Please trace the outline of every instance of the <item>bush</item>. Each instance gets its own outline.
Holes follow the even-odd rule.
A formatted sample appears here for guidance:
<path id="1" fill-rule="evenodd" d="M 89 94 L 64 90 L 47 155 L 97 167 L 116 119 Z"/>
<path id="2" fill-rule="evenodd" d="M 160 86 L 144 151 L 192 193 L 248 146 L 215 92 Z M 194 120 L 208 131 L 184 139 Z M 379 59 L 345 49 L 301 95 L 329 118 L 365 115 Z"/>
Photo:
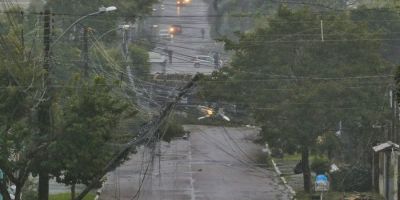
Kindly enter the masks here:
<path id="1" fill-rule="evenodd" d="M 22 195 L 24 199 L 38 199 L 37 194 L 37 189 L 36 191 L 37 185 L 38 184 L 36 184 L 30 179 L 29 178 L 22 189 Z"/>
<path id="2" fill-rule="evenodd" d="M 278 148 L 272 148 L 271 151 L 271 156 L 275 158 L 282 158 L 284 157 L 284 153 L 283 153 L 282 149 Z"/>
<path id="3" fill-rule="evenodd" d="M 316 157 L 318 158 L 314 158 L 311 165 L 311 170 L 317 174 L 323 174 L 329 172 L 330 166 L 330 161 L 328 159 L 324 158 L 320 158 Z"/>
<path id="4" fill-rule="evenodd" d="M 331 185 L 333 189 L 337 191 L 348 192 L 353 191 L 362 192 L 366 192 L 371 190 L 371 171 L 370 169 L 363 166 L 352 166 L 354 167 L 349 167 L 341 168 L 340 171 L 335 172 L 331 174 Z"/>
<path id="5" fill-rule="evenodd" d="M 71 198 L 71 194 L 69 193 L 63 193 L 59 194 L 53 194 L 49 196 L 49 200 L 70 200 Z M 87 194 L 83 200 L 93 200 L 95 198 L 95 194 L 89 193 L 88 196 Z"/>
<path id="6" fill-rule="evenodd" d="M 162 139 L 167 142 L 170 142 L 173 138 L 177 137 L 181 137 L 185 135 L 185 132 L 183 126 L 181 124 L 174 120 L 170 120 L 167 126 L 168 126 L 163 138 Z"/>
<path id="7" fill-rule="evenodd" d="M 134 74 L 139 76 L 139 77 L 143 78 L 147 77 L 145 76 L 150 73 L 150 68 L 149 55 L 146 49 L 136 45 L 130 45 L 129 48 L 130 57 L 132 61 L 133 68 L 133 72 Z"/>

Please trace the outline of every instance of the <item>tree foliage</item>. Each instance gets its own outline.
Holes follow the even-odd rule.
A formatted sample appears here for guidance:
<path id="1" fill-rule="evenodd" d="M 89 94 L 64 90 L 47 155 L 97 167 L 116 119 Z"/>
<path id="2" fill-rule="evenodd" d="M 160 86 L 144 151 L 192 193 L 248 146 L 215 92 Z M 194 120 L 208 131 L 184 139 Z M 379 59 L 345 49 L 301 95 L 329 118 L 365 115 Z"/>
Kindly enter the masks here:
<path id="1" fill-rule="evenodd" d="M 101 166 L 105 166 L 112 156 L 116 149 L 110 143 L 120 135 L 115 130 L 125 113 L 129 110 L 127 104 L 113 94 L 112 89 L 102 77 L 96 77 L 93 82 L 86 83 L 78 80 L 71 84 L 71 88 L 66 91 L 66 99 L 61 103 L 64 104 L 61 116 L 61 122 L 60 135 L 55 143 L 48 148 L 52 158 L 56 163 L 56 175 L 59 181 L 69 185 L 78 184 L 88 184 L 90 180 L 102 170 Z"/>
<path id="2" fill-rule="evenodd" d="M 215 13 L 220 17 L 209 19 L 212 21 L 211 25 L 212 29 L 211 34 L 217 37 L 228 37 L 234 38 L 234 32 L 245 32 L 251 30 L 256 26 L 263 26 L 265 19 L 275 14 L 277 9 L 281 6 L 286 6 L 291 9 L 301 8 L 305 6 L 314 11 L 340 11 L 347 8 L 349 1 L 343 0 L 313 0 L 291 1 L 281 1 L 283 2 L 272 0 L 250 0 L 246 1 L 234 0 L 212 0 L 213 4 L 208 12 Z"/>
<path id="3" fill-rule="evenodd" d="M 2 25 L 2 32 L 0 35 L 0 168 L 6 173 L 6 179 L 10 181 L 17 186 L 16 195 L 18 200 L 21 189 L 33 167 L 32 163 L 37 153 L 46 142 L 38 138 L 38 128 L 36 115 L 39 105 L 44 101 L 43 96 L 47 92 L 48 88 L 43 87 L 43 76 L 46 72 L 27 56 L 18 34 L 21 30 L 21 24 L 17 23 L 13 25 L 5 22 Z M 6 200 L 9 196 L 3 181 L 0 185 L 0 190 Z M 7 17 L 13 18 L 13 17 L 6 13 Z M 6 17 L 2 14 L 1 17 Z"/>
<path id="4" fill-rule="evenodd" d="M 252 112 L 257 121 L 261 125 L 266 138 L 273 138 L 272 145 L 281 146 L 295 145 L 303 154 L 303 158 L 308 159 L 309 148 L 315 146 L 318 137 L 328 132 L 336 132 L 338 123 L 342 121 L 347 130 L 343 134 L 348 141 L 366 138 L 361 143 L 362 149 L 356 153 L 363 154 L 373 142 L 379 138 L 372 128 L 373 123 L 384 122 L 385 115 L 384 98 L 386 87 L 390 80 L 391 67 L 383 57 L 381 40 L 384 36 L 381 32 L 371 29 L 369 25 L 352 19 L 350 14 L 329 13 L 322 16 L 316 15 L 309 9 L 305 8 L 294 11 L 282 5 L 275 15 L 270 17 L 263 26 L 247 33 L 237 35 L 238 42 L 226 40 L 226 48 L 235 52 L 232 62 L 232 67 L 216 73 L 208 80 L 204 81 L 203 95 L 215 101 L 222 100 L 230 101 Z M 321 22 L 323 27 L 323 40 L 321 33 Z M 308 168 L 308 162 L 304 162 L 304 167 Z"/>
<path id="5" fill-rule="evenodd" d="M 39 12 L 43 12 L 41 2 L 36 1 L 26 14 L 30 16 L 38 16 L 37 21 L 32 17 L 26 20 L 19 10 L 11 10 L 0 15 L 0 168 L 5 172 L 7 181 L 16 186 L 16 200 L 20 199 L 20 195 L 29 175 L 35 175 L 44 170 L 61 182 L 70 185 L 81 183 L 85 184 L 105 166 L 119 145 L 126 140 L 126 130 L 120 131 L 120 122 L 127 117 L 131 117 L 136 114 L 133 107 L 128 107 L 126 100 L 120 96 L 123 91 L 116 92 L 116 83 L 120 83 L 121 74 L 115 71 L 124 72 L 119 67 L 124 65 L 120 51 L 108 44 L 99 47 L 90 52 L 98 56 L 89 63 L 92 71 L 102 75 L 96 76 L 92 73 L 87 77 L 80 79 L 75 79 L 72 75 L 80 71 L 82 67 L 82 51 L 79 28 L 75 29 L 52 48 L 51 66 L 48 71 L 43 68 L 42 42 L 38 39 L 41 33 Z M 56 28 L 54 38 L 62 32 L 58 27 L 65 28 L 80 16 L 97 11 L 101 4 L 105 6 L 116 5 L 120 11 L 118 15 L 106 15 L 86 21 L 83 25 L 92 26 L 98 31 L 115 27 L 122 17 L 126 20 L 134 20 L 137 14 L 143 14 L 149 12 L 154 1 L 120 1 L 116 2 L 108 1 L 95 2 L 85 1 L 47 1 L 47 5 L 56 13 L 52 26 Z M 40 117 L 39 108 L 45 105 L 50 109 L 48 113 L 51 123 L 47 128 L 50 132 L 41 132 L 42 123 Z M 5 182 L 1 182 L 0 191 L 4 198 L 8 200 L 9 196 Z M 28 33 L 24 33 L 24 28 L 33 30 Z M 121 139 L 122 132 L 125 138 Z"/>
<path id="6" fill-rule="evenodd" d="M 167 142 L 171 142 L 174 138 L 179 137 L 180 137 L 184 136 L 185 132 L 183 127 L 178 121 L 174 119 L 170 119 L 166 124 L 167 127 L 165 133 L 163 133 L 163 135 L 162 140 Z"/>
<path id="7" fill-rule="evenodd" d="M 150 70 L 149 55 L 147 51 L 139 46 L 135 45 L 130 45 L 129 48 L 130 59 L 132 60 L 133 70 L 134 75 L 142 78 L 146 78 L 147 74 L 149 74 Z"/>

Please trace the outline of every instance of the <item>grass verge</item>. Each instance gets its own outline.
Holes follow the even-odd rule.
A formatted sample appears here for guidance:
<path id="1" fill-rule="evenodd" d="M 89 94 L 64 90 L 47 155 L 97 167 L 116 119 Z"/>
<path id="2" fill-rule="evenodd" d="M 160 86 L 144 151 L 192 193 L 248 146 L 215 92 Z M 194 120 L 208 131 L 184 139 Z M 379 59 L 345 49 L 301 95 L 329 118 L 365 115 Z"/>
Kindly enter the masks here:
<path id="1" fill-rule="evenodd" d="M 71 194 L 69 193 L 62 193 L 58 194 L 50 195 L 49 200 L 71 200 Z M 84 199 L 85 200 L 94 200 L 95 196 L 95 194 L 93 194 L 89 193 Z"/>
<path id="2" fill-rule="evenodd" d="M 377 194 L 371 193 L 366 193 L 350 192 L 344 193 L 346 192 L 340 192 L 330 191 L 328 192 L 323 194 L 324 200 L 335 200 L 354 199 L 359 199 L 378 200 L 385 200 Z M 296 199 L 299 200 L 308 200 L 312 199 L 312 194 L 308 194 L 303 191 L 297 191 L 296 195 Z M 316 197 L 319 197 L 319 193 L 315 193 L 314 195 L 315 195 L 314 199 L 320 199 Z"/>

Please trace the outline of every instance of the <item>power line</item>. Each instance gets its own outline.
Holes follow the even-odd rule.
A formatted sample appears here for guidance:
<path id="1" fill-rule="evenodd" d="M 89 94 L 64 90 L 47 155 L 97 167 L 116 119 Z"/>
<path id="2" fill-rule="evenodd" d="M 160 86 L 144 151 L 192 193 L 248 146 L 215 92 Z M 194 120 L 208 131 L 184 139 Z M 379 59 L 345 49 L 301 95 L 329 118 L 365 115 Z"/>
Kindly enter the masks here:
<path id="1" fill-rule="evenodd" d="M 227 17 L 240 18 L 250 18 L 266 16 L 270 16 L 272 14 L 260 13 L 252 13 L 245 13 L 229 14 L 230 15 L 222 14 L 217 14 L 195 15 L 135 15 L 119 14 L 115 13 L 107 15 L 108 18 L 166 18 L 219 18 L 229 16 Z M 42 15 L 42 12 L 26 11 L 4 11 L 3 9 L 0 13 L 8 14 L 31 15 Z M 76 17 L 80 17 L 85 16 L 82 14 L 67 13 L 59 12 L 52 12 L 53 16 Z M 353 10 L 349 9 L 348 10 L 332 11 L 323 11 L 319 12 L 311 11 L 311 13 L 320 15 L 321 17 L 323 13 L 330 14 L 346 13 Z M 386 12 L 389 10 L 372 8 L 368 9 L 364 8 L 360 11 L 371 12 Z M 381 20 L 377 19 L 364 20 L 360 19 L 361 20 L 353 20 L 356 21 L 400 21 L 400 20 L 386 19 Z M 399 10 L 395 8 L 391 8 L 392 10 L 399 11 Z M 97 18 L 101 18 L 103 16 L 93 16 Z M 282 22 L 285 23 L 291 23 L 289 22 Z M 313 20 L 307 20 L 310 21 L 315 21 Z"/>
<path id="2" fill-rule="evenodd" d="M 120 162 L 124 155 L 129 152 L 134 145 L 138 145 L 143 143 L 148 137 L 152 137 L 162 127 L 177 103 L 183 96 L 187 94 L 198 80 L 200 76 L 195 75 L 185 86 L 181 88 L 179 93 L 176 95 L 174 103 L 173 101 L 165 105 L 162 111 L 159 116 L 155 118 L 147 125 L 149 128 L 144 129 L 144 132 L 142 132 L 136 137 L 126 144 L 126 146 L 117 153 L 110 161 L 101 171 L 101 173 L 97 175 L 93 178 L 91 182 L 74 200 L 81 200 L 98 182 L 116 163 Z"/>

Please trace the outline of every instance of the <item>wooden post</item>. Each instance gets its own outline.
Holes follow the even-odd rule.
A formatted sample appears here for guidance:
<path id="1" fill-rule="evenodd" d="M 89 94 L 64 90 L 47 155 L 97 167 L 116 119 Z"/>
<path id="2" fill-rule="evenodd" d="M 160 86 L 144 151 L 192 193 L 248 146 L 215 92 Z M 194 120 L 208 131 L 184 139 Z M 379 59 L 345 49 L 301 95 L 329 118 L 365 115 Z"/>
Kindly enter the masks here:
<path id="1" fill-rule="evenodd" d="M 51 123 L 50 114 L 51 100 L 52 102 L 51 93 L 51 89 L 50 87 L 51 83 L 50 78 L 50 74 L 51 44 L 50 46 L 51 40 L 51 19 L 52 15 L 49 9 L 46 9 L 44 15 L 44 31 L 43 35 L 44 49 L 44 62 L 43 67 L 46 71 L 44 77 L 45 85 L 49 88 L 45 95 L 44 99 L 48 99 L 39 106 L 38 119 L 40 124 L 39 126 L 40 134 L 46 138 L 50 132 Z M 38 195 L 38 200 L 49 200 L 49 173 L 46 167 L 40 166 L 39 172 Z M 43 153 L 41 156 L 42 162 L 48 159 L 47 153 Z"/>

